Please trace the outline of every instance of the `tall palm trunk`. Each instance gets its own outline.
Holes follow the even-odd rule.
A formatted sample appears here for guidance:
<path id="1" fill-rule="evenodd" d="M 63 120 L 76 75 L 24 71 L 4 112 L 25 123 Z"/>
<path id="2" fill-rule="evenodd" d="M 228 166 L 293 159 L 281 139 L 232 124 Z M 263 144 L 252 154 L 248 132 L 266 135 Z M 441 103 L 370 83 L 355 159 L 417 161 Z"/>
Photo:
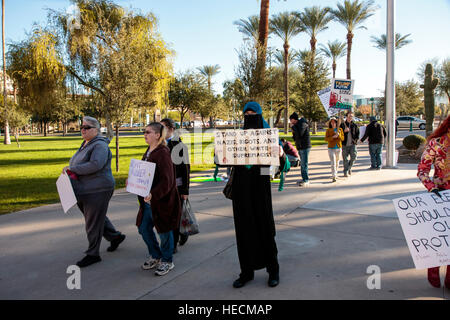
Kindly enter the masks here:
<path id="1" fill-rule="evenodd" d="M 7 145 L 11 144 L 9 129 L 8 113 L 7 102 L 7 98 L 6 77 L 6 68 L 5 47 L 5 0 L 2 0 L 2 37 L 3 59 L 3 91 L 3 95 L 5 111 L 5 127 L 4 140 L 4 144 Z"/>
<path id="2" fill-rule="evenodd" d="M 351 78 L 351 58 L 352 42 L 353 36 L 354 36 L 352 32 L 349 32 L 347 35 L 347 70 L 346 68 L 347 75 L 347 79 L 350 80 Z"/>
<path id="3" fill-rule="evenodd" d="M 316 39 L 313 35 L 310 40 L 311 52 L 311 60 L 314 61 L 316 50 L 317 39 Z"/>
<path id="4" fill-rule="evenodd" d="M 259 31 L 259 37 L 258 41 L 259 47 L 257 51 L 257 63 L 256 70 L 257 82 L 257 86 L 261 89 L 264 82 L 265 74 L 266 55 L 267 47 L 267 42 L 269 30 L 269 14 L 270 0 L 261 0 L 260 14 Z"/>
<path id="5" fill-rule="evenodd" d="M 332 65 L 333 75 L 333 80 L 335 78 L 337 65 L 335 61 L 334 60 Z"/>
<path id="6" fill-rule="evenodd" d="M 284 130 L 285 134 L 288 133 L 288 129 L 289 105 L 289 75 L 288 70 L 289 60 L 288 62 L 289 56 L 288 58 L 289 51 L 289 47 L 290 47 L 288 43 L 284 43 L 284 53 L 285 57 L 284 61 L 285 61 L 284 71 L 284 75 L 285 83 L 284 81 L 285 105 L 285 115 Z"/>

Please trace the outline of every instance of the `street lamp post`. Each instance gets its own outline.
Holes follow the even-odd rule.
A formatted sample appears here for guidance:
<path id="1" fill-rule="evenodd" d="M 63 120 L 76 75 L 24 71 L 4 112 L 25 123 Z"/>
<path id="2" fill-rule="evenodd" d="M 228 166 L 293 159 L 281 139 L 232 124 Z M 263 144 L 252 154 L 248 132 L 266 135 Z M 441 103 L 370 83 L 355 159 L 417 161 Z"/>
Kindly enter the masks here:
<path id="1" fill-rule="evenodd" d="M 387 29 L 386 36 L 387 34 L 386 58 L 387 62 L 386 65 L 387 79 L 386 92 L 386 120 L 387 124 L 386 163 L 386 168 L 395 168 L 395 116 L 396 112 L 395 97 L 395 27 L 395 0 L 387 0 Z"/>

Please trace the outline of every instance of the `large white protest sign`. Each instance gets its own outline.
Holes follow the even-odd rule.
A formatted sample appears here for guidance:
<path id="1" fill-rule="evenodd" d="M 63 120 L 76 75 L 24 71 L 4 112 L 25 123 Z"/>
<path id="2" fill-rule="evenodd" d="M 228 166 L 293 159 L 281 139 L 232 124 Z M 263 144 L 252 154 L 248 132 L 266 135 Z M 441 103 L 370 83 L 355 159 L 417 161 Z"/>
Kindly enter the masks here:
<path id="1" fill-rule="evenodd" d="M 73 190 L 73 188 L 71 184 L 70 179 L 66 173 L 62 173 L 57 180 L 56 183 L 57 188 L 60 199 L 61 204 L 65 214 L 72 207 L 77 203 L 77 200 Z"/>
<path id="2" fill-rule="evenodd" d="M 234 130 L 216 131 L 215 138 L 215 154 L 219 165 L 279 165 L 279 142 L 278 129 L 273 129 Z"/>
<path id="3" fill-rule="evenodd" d="M 450 265 L 450 190 L 440 192 L 442 198 L 433 193 L 427 193 L 395 199 L 393 200 L 412 258 L 417 269 L 423 269 L 441 266 Z"/>
<path id="4" fill-rule="evenodd" d="M 145 197 L 149 195 L 153 181 L 156 165 L 155 163 L 133 159 L 131 160 L 128 177 L 128 181 L 126 190 L 131 193 L 139 195 Z"/>
<path id="5" fill-rule="evenodd" d="M 330 103 L 331 87 L 329 87 L 317 92 L 317 93 L 322 104 L 325 110 L 329 117 L 330 117 L 337 114 L 340 110 L 338 109 L 330 109 Z"/>
<path id="6" fill-rule="evenodd" d="M 329 105 L 330 109 L 336 109 L 340 111 L 345 110 L 351 110 L 353 106 L 353 98 L 354 80 L 338 79 L 333 79 L 332 81 L 330 97 Z"/>

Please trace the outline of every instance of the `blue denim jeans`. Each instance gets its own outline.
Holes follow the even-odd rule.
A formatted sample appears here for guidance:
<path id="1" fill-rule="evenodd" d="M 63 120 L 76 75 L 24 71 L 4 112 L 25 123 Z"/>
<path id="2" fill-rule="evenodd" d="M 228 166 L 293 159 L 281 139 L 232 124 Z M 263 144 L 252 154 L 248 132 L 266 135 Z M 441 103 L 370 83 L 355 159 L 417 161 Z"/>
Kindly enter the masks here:
<path id="1" fill-rule="evenodd" d="M 164 262 L 172 262 L 172 259 L 174 247 L 174 240 L 172 231 L 165 233 L 159 233 L 160 240 L 161 244 L 158 243 L 156 236 L 153 230 L 154 226 L 152 217 L 152 213 L 150 205 L 146 203 L 144 206 L 143 216 L 141 224 L 138 229 L 138 230 L 147 246 L 150 256 L 155 259 L 160 259 Z"/>
<path id="2" fill-rule="evenodd" d="M 369 150 L 371 161 L 371 167 L 374 168 L 380 168 L 382 164 L 382 151 L 383 145 L 381 144 L 369 144 Z"/>
<path id="3" fill-rule="evenodd" d="M 308 182 L 309 181 L 308 170 L 308 158 L 311 148 L 306 148 L 308 149 L 302 149 L 298 150 L 301 161 L 301 175 L 304 182 Z"/>

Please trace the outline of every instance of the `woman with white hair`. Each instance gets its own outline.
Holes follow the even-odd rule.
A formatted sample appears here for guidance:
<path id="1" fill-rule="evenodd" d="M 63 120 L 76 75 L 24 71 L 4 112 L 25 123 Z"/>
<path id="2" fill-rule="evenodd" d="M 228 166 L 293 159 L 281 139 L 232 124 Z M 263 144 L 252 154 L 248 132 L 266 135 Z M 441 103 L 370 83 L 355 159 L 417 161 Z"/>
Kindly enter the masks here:
<path id="1" fill-rule="evenodd" d="M 97 262 L 101 261 L 99 251 L 102 237 L 111 242 L 111 244 L 107 251 L 111 252 L 117 249 L 120 243 L 125 239 L 125 235 L 116 230 L 110 221 L 106 216 L 108 208 L 109 202 L 113 194 L 115 182 L 111 170 L 111 163 L 112 155 L 108 146 L 109 140 L 101 136 L 100 131 L 100 124 L 97 119 L 87 116 L 83 118 L 81 133 L 84 140 L 79 149 L 70 160 L 69 165 L 62 170 L 69 175 L 77 200 L 77 204 L 84 216 L 86 225 L 86 230 L 89 246 L 85 257 L 76 264 L 80 267 L 85 267 Z"/>

